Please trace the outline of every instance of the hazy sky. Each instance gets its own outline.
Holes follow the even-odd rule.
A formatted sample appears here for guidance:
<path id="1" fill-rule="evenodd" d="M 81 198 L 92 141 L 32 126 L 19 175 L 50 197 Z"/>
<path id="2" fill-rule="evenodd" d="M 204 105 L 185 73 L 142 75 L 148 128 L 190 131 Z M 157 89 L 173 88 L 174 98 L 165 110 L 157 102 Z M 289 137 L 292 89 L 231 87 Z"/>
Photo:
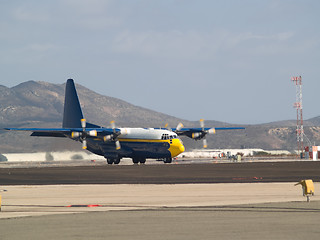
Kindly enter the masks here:
<path id="1" fill-rule="evenodd" d="M 320 97 L 320 1 L 315 0 L 183 0 L 42 0 L 0 0 L 0 84 L 10 87 L 29 80 L 63 83 L 70 77 L 84 86 L 104 95 L 116 97 L 136 105 L 189 120 L 203 119 L 225 121 L 231 123 L 263 123 L 297 118 L 293 104 L 295 100 L 295 85 L 290 81 L 291 76 L 302 75 L 303 81 L 303 102 L 305 119 L 320 115 L 319 101 Z"/>

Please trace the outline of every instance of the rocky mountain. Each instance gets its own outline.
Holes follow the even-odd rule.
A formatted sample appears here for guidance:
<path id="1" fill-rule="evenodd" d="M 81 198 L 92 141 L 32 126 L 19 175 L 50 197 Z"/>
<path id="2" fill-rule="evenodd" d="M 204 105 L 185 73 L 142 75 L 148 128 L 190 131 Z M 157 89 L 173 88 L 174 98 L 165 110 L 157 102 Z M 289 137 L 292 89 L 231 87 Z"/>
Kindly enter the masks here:
<path id="1" fill-rule="evenodd" d="M 61 127 L 63 111 L 65 84 L 54 84 L 43 82 L 28 81 L 11 88 L 0 85 L 0 128 L 7 127 Z M 137 127 L 159 127 L 163 126 L 167 123 L 174 128 L 179 122 L 183 122 L 185 126 L 199 126 L 199 122 L 194 122 L 181 119 L 137 106 L 131 104 L 119 99 L 101 95 L 90 90 L 80 85 L 76 85 L 84 115 L 88 121 L 103 126 L 108 127 L 110 121 L 115 120 L 118 127 L 124 126 Z M 283 121 L 264 124 L 245 126 L 247 130 L 227 131 L 218 131 L 214 136 L 208 136 L 208 140 L 209 148 L 252 148 L 275 149 L 283 149 L 292 150 L 296 148 L 295 125 L 295 121 Z M 30 133 L 22 132 L 14 132 L 0 131 L 1 142 L 0 143 L 0 153 L 17 152 L 52 151 L 71 149 L 81 149 L 81 145 L 68 139 L 46 138 L 29 137 Z M 311 142 L 320 142 L 320 117 L 317 117 L 304 122 L 306 126 L 305 131 L 308 138 Z M 203 142 L 182 138 L 188 148 L 201 148 Z M 231 124 L 215 121 L 206 121 L 206 126 L 210 127 L 229 126 Z"/>

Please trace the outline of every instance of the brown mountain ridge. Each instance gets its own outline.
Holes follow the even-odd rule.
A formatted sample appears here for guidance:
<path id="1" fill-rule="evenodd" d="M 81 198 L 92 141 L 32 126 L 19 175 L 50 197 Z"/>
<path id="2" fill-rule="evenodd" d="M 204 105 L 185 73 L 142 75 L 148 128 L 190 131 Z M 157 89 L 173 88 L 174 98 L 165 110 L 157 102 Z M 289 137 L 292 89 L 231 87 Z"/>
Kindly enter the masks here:
<path id="1" fill-rule="evenodd" d="M 11 88 L 0 85 L 0 128 L 9 127 L 61 127 L 63 111 L 65 84 L 54 84 L 45 82 L 27 81 Z M 163 127 L 167 122 L 171 127 L 175 127 L 180 121 L 188 127 L 198 127 L 200 123 L 181 119 L 134 105 L 119 99 L 102 95 L 82 86 L 78 84 L 76 86 L 84 115 L 89 122 L 108 127 L 110 121 L 115 120 L 118 127 Z M 218 131 L 214 136 L 208 136 L 208 148 L 260 148 L 268 150 L 275 149 L 280 149 L 293 150 L 296 148 L 295 125 L 295 121 L 283 121 L 256 125 L 246 125 L 246 130 L 226 131 Z M 70 150 L 81 149 L 81 145 L 73 141 L 65 139 L 29 137 L 30 133 L 22 132 L 14 132 L 0 131 L 1 140 L 0 147 L 0 153 Z M 320 142 L 320 117 L 316 117 L 305 122 L 305 131 L 308 138 L 312 143 Z M 195 148 L 201 148 L 203 142 L 182 138 L 188 150 Z M 211 120 L 207 120 L 205 125 L 209 127 L 230 126 L 230 124 Z"/>

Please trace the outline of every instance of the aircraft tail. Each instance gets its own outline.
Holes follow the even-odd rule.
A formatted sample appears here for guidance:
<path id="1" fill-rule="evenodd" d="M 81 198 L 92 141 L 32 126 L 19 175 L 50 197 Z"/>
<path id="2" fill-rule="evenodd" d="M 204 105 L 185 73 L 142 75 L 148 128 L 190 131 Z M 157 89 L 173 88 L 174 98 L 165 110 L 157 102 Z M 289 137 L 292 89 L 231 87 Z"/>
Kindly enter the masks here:
<path id="1" fill-rule="evenodd" d="M 66 84 L 65 95 L 64 109 L 63 122 L 62 127 L 65 128 L 81 128 L 81 119 L 83 119 L 83 116 L 80 104 L 75 86 L 73 79 L 68 79 Z"/>

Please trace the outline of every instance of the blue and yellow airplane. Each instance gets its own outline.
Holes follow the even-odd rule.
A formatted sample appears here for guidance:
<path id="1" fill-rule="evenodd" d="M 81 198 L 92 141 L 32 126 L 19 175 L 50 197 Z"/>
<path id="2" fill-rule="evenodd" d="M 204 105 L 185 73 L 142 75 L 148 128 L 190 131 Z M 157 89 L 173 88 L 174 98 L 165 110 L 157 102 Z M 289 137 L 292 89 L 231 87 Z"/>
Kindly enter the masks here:
<path id="1" fill-rule="evenodd" d="M 183 143 L 178 135 L 184 135 L 195 140 L 204 139 L 204 147 L 208 146 L 204 137 L 208 134 L 214 134 L 216 130 L 245 129 L 240 127 L 234 128 L 205 128 L 203 120 L 200 120 L 201 128 L 184 128 L 180 122 L 177 127 L 172 129 L 160 128 L 116 128 L 114 121 L 111 121 L 111 128 L 107 128 L 86 122 L 84 118 L 73 79 L 68 79 L 66 84 L 64 110 L 62 128 L 5 128 L 6 130 L 23 131 L 32 131 L 31 136 L 46 137 L 58 137 L 69 138 L 81 142 L 83 148 L 95 154 L 103 156 L 107 159 L 107 164 L 119 164 L 122 157 L 127 157 L 132 158 L 133 163 L 145 163 L 146 158 L 163 159 L 164 163 L 171 163 L 173 158 L 177 156 L 185 150 Z"/>

